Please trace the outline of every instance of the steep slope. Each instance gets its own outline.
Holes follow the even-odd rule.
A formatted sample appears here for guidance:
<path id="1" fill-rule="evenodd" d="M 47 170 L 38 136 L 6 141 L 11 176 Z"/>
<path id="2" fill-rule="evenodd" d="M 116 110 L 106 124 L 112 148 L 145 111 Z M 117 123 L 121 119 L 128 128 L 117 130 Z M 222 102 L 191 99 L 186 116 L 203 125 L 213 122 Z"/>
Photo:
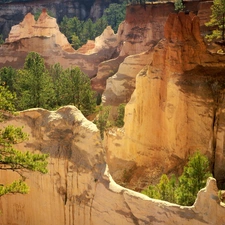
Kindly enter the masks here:
<path id="1" fill-rule="evenodd" d="M 108 6 L 111 3 L 118 3 L 118 0 L 106 0 L 108 1 L 100 0 L 75 0 L 77 1 L 70 0 L 66 0 L 62 1 L 58 0 L 25 0 L 27 1 L 19 0 L 1 0 L 0 3 L 0 34 L 4 34 L 3 35 L 5 39 L 8 35 L 12 26 L 17 24 L 23 20 L 24 16 L 28 13 L 34 14 L 41 11 L 44 7 L 45 8 L 56 18 L 58 22 L 61 22 L 64 16 L 71 17 L 77 17 L 82 20 L 89 18 L 95 20 L 102 16 L 103 12 Z"/>
<path id="2" fill-rule="evenodd" d="M 20 149 L 29 149 L 37 152 L 39 151 L 50 154 L 48 170 L 48 174 L 44 175 L 36 173 L 23 173 L 30 179 L 27 179 L 31 189 L 29 194 L 25 195 L 8 195 L 0 198 L 0 205 L 1 213 L 0 217 L 1 225 L 7 225 L 11 224 L 22 225 L 45 225 L 49 224 L 60 225 L 98 225 L 102 224 L 107 225 L 114 225 L 121 224 L 125 225 L 146 224 L 156 225 L 163 224 L 207 225 L 224 224 L 225 220 L 224 216 L 225 208 L 219 201 L 217 194 L 217 189 L 215 179 L 209 179 L 206 189 L 200 191 L 197 201 L 193 207 L 184 207 L 157 200 L 153 200 L 143 195 L 121 187 L 112 180 L 104 160 L 105 154 L 101 141 L 99 132 L 94 124 L 84 118 L 80 111 L 71 105 L 52 112 L 41 109 L 33 109 L 21 112 L 19 114 L 0 124 L 2 126 L 9 124 L 13 124 L 17 126 L 23 126 L 25 131 L 29 134 L 29 141 L 17 146 Z M 0 170 L 0 182 L 10 182 L 15 176 L 11 173 Z"/>
<path id="3" fill-rule="evenodd" d="M 0 46 L 0 66 L 11 66 L 16 68 L 20 68 L 24 65 L 25 58 L 29 52 L 34 51 L 38 53 L 44 58 L 47 65 L 52 65 L 56 63 L 60 63 L 65 68 L 79 66 L 81 70 L 91 77 L 96 75 L 98 66 L 101 62 L 111 58 L 117 51 L 117 36 L 110 27 L 107 27 L 101 36 L 96 38 L 95 42 L 91 49 L 88 49 L 88 53 L 79 53 L 79 51 L 75 51 L 68 42 L 66 38 L 59 30 L 59 28 L 55 18 L 49 16 L 44 8 L 37 22 L 34 20 L 34 16 L 29 13 L 26 15 L 22 22 L 17 25 L 13 26 L 6 41 L 6 43 Z"/>
<path id="4" fill-rule="evenodd" d="M 110 171 L 115 179 L 120 183 L 126 183 L 127 186 L 138 190 L 152 182 L 156 181 L 162 173 L 179 173 L 189 157 L 194 151 L 199 150 L 208 156 L 212 164 L 212 170 L 221 188 L 225 181 L 223 165 L 225 161 L 225 157 L 223 149 L 224 137 L 224 110 L 225 104 L 223 96 L 224 91 L 225 55 L 212 54 L 208 53 L 200 33 L 199 26 L 199 18 L 191 13 L 188 15 L 182 13 L 170 15 L 165 26 L 165 39 L 159 42 L 154 49 L 152 62 L 137 75 L 136 82 L 136 88 L 126 108 L 124 128 L 108 134 L 108 141 L 106 145 L 108 149 L 108 162 Z"/>

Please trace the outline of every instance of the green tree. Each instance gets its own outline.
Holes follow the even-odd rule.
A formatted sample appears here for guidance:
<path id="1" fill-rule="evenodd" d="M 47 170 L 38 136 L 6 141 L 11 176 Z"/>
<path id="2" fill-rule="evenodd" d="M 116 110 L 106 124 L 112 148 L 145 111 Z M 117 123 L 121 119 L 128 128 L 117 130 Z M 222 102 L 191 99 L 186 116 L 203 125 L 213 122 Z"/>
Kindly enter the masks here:
<path id="1" fill-rule="evenodd" d="M 99 110 L 99 113 L 97 117 L 94 121 L 94 122 L 99 130 L 100 131 L 100 135 L 102 140 L 104 139 L 104 133 L 107 128 L 110 125 L 108 124 L 109 110 L 110 110 L 109 107 L 103 107 L 101 106 Z"/>
<path id="2" fill-rule="evenodd" d="M 91 87 L 90 78 L 85 74 L 77 67 L 70 69 L 63 70 L 61 66 L 59 65 L 52 67 L 50 73 L 53 77 L 54 84 L 57 102 L 58 106 L 72 104 L 76 106 L 77 108 L 81 110 L 84 115 L 87 116 L 95 112 L 96 106 L 96 95 L 94 91 L 92 91 Z M 55 71 L 54 73 L 52 72 Z"/>
<path id="3" fill-rule="evenodd" d="M 24 152 L 19 151 L 14 148 L 13 145 L 21 142 L 27 139 L 28 137 L 23 131 L 22 133 L 22 128 L 16 128 L 10 125 L 0 130 L 0 170 L 17 172 L 20 175 L 21 179 L 15 181 L 10 184 L 0 184 L 0 196 L 11 193 L 19 193 L 24 194 L 28 192 L 29 188 L 25 182 L 26 177 L 23 175 L 22 171 L 26 170 L 27 171 L 38 171 L 42 173 L 47 173 L 47 160 L 48 154 L 34 154 L 28 151 Z"/>
<path id="4" fill-rule="evenodd" d="M 183 11 L 185 7 L 183 3 L 183 0 L 175 0 L 174 5 L 175 10 L 179 12 L 179 11 Z"/>
<path id="5" fill-rule="evenodd" d="M 13 87 L 14 80 L 17 74 L 17 73 L 16 69 L 15 69 L 11 67 L 4 67 L 0 69 L 0 84 L 4 86 L 7 86 L 10 91 L 13 92 L 15 91 Z"/>
<path id="6" fill-rule="evenodd" d="M 146 189 L 141 192 L 152 198 L 159 199 L 171 202 L 175 202 L 175 193 L 176 185 L 177 181 L 175 176 L 173 174 L 170 180 L 166 174 L 163 174 L 160 179 L 160 180 L 159 184 L 155 185 L 151 185 Z"/>
<path id="7" fill-rule="evenodd" d="M 123 103 L 119 105 L 117 111 L 117 117 L 115 123 L 116 126 L 119 127 L 123 127 L 124 125 L 124 121 L 125 107 L 126 104 Z"/>
<path id="8" fill-rule="evenodd" d="M 8 89 L 7 87 L 3 86 L 0 85 L 0 111 L 8 111 L 10 112 L 15 111 L 15 105 L 14 105 L 16 98 L 15 94 L 11 93 Z"/>
<path id="9" fill-rule="evenodd" d="M 114 31 L 115 32 L 117 32 L 119 25 L 125 18 L 125 14 L 126 4 L 124 1 L 122 4 L 118 4 L 116 3 L 110 4 L 108 8 L 104 10 L 103 18 L 107 21 L 108 25 L 110 25 Z"/>
<path id="10" fill-rule="evenodd" d="M 141 192 L 147 195 L 150 197 L 154 198 L 168 201 L 182 205 L 192 205 L 196 198 L 197 194 L 199 190 L 205 187 L 206 183 L 208 177 L 212 176 L 209 169 L 209 162 L 206 156 L 203 155 L 198 152 L 196 152 L 189 160 L 187 164 L 184 168 L 182 175 L 177 179 L 173 174 L 170 179 L 164 173 L 162 176 L 158 185 L 151 185 L 146 189 Z"/>
<path id="11" fill-rule="evenodd" d="M 44 60 L 39 54 L 34 52 L 30 52 L 27 56 L 25 61 L 24 68 L 18 71 L 18 73 L 15 79 L 14 86 L 17 96 L 17 109 L 22 110 L 30 108 L 34 108 L 39 107 L 50 109 L 53 107 L 54 97 L 54 92 L 52 79 L 45 67 Z"/>
<path id="12" fill-rule="evenodd" d="M 225 34 L 225 0 L 214 0 L 213 3 L 212 7 L 211 5 L 212 14 L 210 18 L 210 21 L 206 23 L 206 27 L 207 26 L 215 28 L 212 33 L 212 34 L 206 36 L 206 38 L 210 40 L 210 41 L 214 39 L 222 39 L 224 42 Z"/>
<path id="13" fill-rule="evenodd" d="M 184 170 L 182 174 L 179 178 L 179 186 L 176 190 L 177 199 L 177 203 L 183 205 L 192 205 L 194 202 L 197 195 L 198 191 L 204 187 L 205 187 L 208 176 L 209 177 L 213 175 L 210 172 L 208 159 L 197 151 L 189 160 L 187 166 L 184 167 Z"/>

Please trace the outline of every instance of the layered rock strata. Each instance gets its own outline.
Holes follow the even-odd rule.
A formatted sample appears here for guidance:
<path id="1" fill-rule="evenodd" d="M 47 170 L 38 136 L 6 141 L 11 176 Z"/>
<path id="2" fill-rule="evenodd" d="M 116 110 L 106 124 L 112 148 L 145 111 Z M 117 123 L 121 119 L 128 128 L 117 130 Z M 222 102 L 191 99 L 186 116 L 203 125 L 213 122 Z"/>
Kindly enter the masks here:
<path id="1" fill-rule="evenodd" d="M 30 186 L 30 193 L 26 195 L 8 195 L 0 197 L 1 221 L 1 225 L 17 224 L 18 225 L 30 224 L 35 225 L 51 224 L 58 225 L 97 225 L 102 224 L 107 225 L 124 224 L 124 225 L 147 224 L 159 225 L 160 224 L 172 224 L 176 223 L 189 225 L 224 224 L 225 220 L 224 216 L 225 208 L 218 198 L 218 192 L 215 179 L 209 179 L 207 187 L 199 192 L 197 202 L 191 207 L 183 207 L 165 202 L 151 199 L 139 193 L 121 187 L 114 182 L 109 173 L 104 159 L 105 153 L 102 146 L 99 132 L 94 124 L 84 118 L 80 111 L 72 106 L 67 106 L 55 111 L 49 111 L 41 109 L 33 109 L 21 112 L 15 117 L 10 118 L 2 123 L 1 127 L 10 124 L 17 126 L 23 126 L 25 131 L 29 134 L 29 140 L 22 144 L 15 146 L 21 150 L 28 150 L 38 152 L 49 153 L 49 157 L 48 174 L 43 175 L 34 172 L 30 173 L 22 173 L 28 178 L 27 181 Z M 11 173 L 0 170 L 0 182 L 4 183 L 9 182 L 16 177 Z"/>
<path id="2" fill-rule="evenodd" d="M 97 37 L 95 42 L 80 53 L 79 51 L 76 52 L 68 42 L 65 36 L 60 32 L 55 18 L 50 17 L 44 9 L 38 20 L 35 22 L 34 16 L 30 13 L 26 15 L 24 19 L 20 24 L 13 26 L 5 44 L 0 46 L 0 66 L 11 66 L 15 68 L 22 68 L 26 57 L 29 52 L 34 51 L 40 54 L 45 60 L 45 62 L 48 66 L 59 63 L 65 68 L 78 66 L 84 72 L 91 77 L 95 76 L 97 72 L 98 66 L 101 62 L 116 56 L 117 54 L 117 36 L 110 27 L 107 27 L 101 36 Z"/>
<path id="3" fill-rule="evenodd" d="M 142 70 L 137 76 L 136 81 L 136 88 L 125 110 L 125 126 L 121 129 L 109 132 L 107 144 L 109 169 L 116 181 L 138 190 L 153 182 L 154 183 L 164 173 L 180 173 L 188 158 L 192 153 L 198 150 L 209 157 L 213 174 L 217 179 L 221 188 L 225 181 L 224 170 L 225 157 L 223 149 L 224 137 L 224 111 L 225 105 L 223 95 L 224 91 L 225 55 L 211 54 L 207 52 L 205 44 L 201 36 L 199 28 L 199 18 L 193 14 L 178 13 L 180 14 L 170 14 L 165 26 L 165 39 L 159 42 L 154 49 L 153 58 L 149 65 Z"/>

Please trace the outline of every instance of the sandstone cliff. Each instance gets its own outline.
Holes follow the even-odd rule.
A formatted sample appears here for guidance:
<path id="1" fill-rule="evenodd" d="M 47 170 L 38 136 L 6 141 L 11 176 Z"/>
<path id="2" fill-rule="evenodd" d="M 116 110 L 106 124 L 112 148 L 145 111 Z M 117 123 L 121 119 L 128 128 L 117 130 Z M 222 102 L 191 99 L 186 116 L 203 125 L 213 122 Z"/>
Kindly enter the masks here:
<path id="1" fill-rule="evenodd" d="M 146 67 L 136 76 L 136 89 L 126 107 L 125 120 L 125 126 L 121 129 L 108 133 L 108 141 L 106 145 L 108 149 L 108 158 L 109 168 L 112 175 L 116 180 L 138 190 L 150 183 L 156 181 L 159 176 L 164 173 L 178 173 L 187 161 L 188 156 L 198 149 L 210 158 L 213 173 L 221 188 L 225 181 L 224 172 L 225 155 L 224 154 L 224 93 L 225 55 L 211 54 L 207 51 L 199 29 L 199 18 L 191 13 L 187 15 L 183 13 L 171 14 L 167 20 L 164 31 L 165 38 L 156 45 L 153 52 L 153 56 Z"/>
<path id="2" fill-rule="evenodd" d="M 98 66 L 101 62 L 112 58 L 117 51 L 117 36 L 110 27 L 107 27 L 101 36 L 97 38 L 92 47 L 83 52 L 75 51 L 68 42 L 65 36 L 60 32 L 55 18 L 49 16 L 44 9 L 37 21 L 34 20 L 34 16 L 29 13 L 26 15 L 22 22 L 17 25 L 13 26 L 6 41 L 6 43 L 0 46 L 0 66 L 11 66 L 15 68 L 20 68 L 24 65 L 25 58 L 29 52 L 34 51 L 40 54 L 44 58 L 47 65 L 52 65 L 56 63 L 60 63 L 65 68 L 79 66 L 81 70 L 91 77 L 96 75 Z"/>
<path id="3" fill-rule="evenodd" d="M 169 14 L 174 11 L 174 7 L 173 3 L 160 3 L 148 4 L 144 7 L 140 5 L 127 5 L 125 21 L 121 23 L 118 32 L 118 47 L 120 51 L 120 58 L 116 60 L 111 60 L 99 66 L 97 76 L 92 80 L 93 88 L 98 92 L 103 93 L 103 101 L 105 105 L 112 105 L 110 104 L 118 105 L 121 103 L 129 101 L 135 87 L 135 78 L 137 74 L 146 64 L 150 64 L 152 60 L 152 56 L 151 51 L 153 46 L 155 46 L 158 41 L 164 37 L 164 27 Z M 193 11 L 198 15 L 200 22 L 200 32 L 203 33 L 208 32 L 204 24 L 209 19 L 211 2 L 198 1 L 196 2 L 185 2 L 185 9 L 188 10 Z M 118 62 L 120 63 L 127 57 L 123 64 L 119 68 Z M 129 57 L 128 56 L 134 55 L 134 57 Z M 111 68 L 113 63 L 114 69 Z M 145 55 L 142 54 L 146 51 Z"/>
<path id="4" fill-rule="evenodd" d="M 102 16 L 104 9 L 107 8 L 110 3 L 118 3 L 118 0 L 106 0 L 108 1 L 100 0 L 75 0 L 77 1 L 70 0 L 66 0 L 62 1 L 58 0 L 28 0 L 24 1 L 18 0 L 1 0 L 0 3 L 0 34 L 4 34 L 3 35 L 5 39 L 8 35 L 12 26 L 17 24 L 24 18 L 26 14 L 30 13 L 34 14 L 41 11 L 44 7 L 56 18 L 58 22 L 61 22 L 63 17 L 66 15 L 68 17 L 77 17 L 82 20 L 89 18 L 94 20 Z"/>
<path id="5" fill-rule="evenodd" d="M 224 213 L 225 207 L 218 200 L 216 183 L 214 179 L 209 179 L 206 189 L 201 190 L 198 195 L 198 198 L 193 207 L 183 207 L 165 202 L 151 199 L 143 195 L 121 187 L 114 182 L 109 173 L 105 161 L 105 152 L 102 146 L 99 132 L 94 124 L 84 118 L 80 111 L 72 106 L 67 106 L 55 111 L 49 111 L 41 109 L 33 109 L 21 112 L 17 116 L 13 117 L 1 124 L 2 127 L 8 124 L 13 124 L 17 126 L 23 126 L 25 131 L 29 134 L 29 141 L 17 146 L 20 149 L 29 149 L 32 151 L 50 153 L 48 170 L 48 174 L 44 175 L 36 173 L 23 173 L 28 177 L 27 181 L 30 186 L 30 193 L 26 195 L 7 195 L 0 198 L 0 207 L 1 213 L 0 217 L 1 225 L 45 225 L 49 224 L 60 225 L 98 225 L 102 224 L 107 225 L 118 225 L 153 224 L 151 225 L 168 224 L 202 225 L 208 224 L 212 225 L 225 223 Z M 0 182 L 7 182 L 14 178 L 13 174 L 0 171 Z"/>

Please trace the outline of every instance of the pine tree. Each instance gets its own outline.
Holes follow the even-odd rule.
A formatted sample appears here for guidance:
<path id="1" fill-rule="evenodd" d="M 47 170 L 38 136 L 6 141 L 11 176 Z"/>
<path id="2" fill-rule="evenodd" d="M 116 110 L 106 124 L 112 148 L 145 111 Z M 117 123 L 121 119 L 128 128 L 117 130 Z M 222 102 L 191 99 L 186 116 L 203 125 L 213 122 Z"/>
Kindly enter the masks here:
<path id="1" fill-rule="evenodd" d="M 15 144 L 20 143 L 28 139 L 28 135 L 23 132 L 21 128 L 10 125 L 0 130 L 0 170 L 5 171 L 10 170 L 16 172 L 20 175 L 21 179 L 20 180 L 16 180 L 10 184 L 0 184 L 0 196 L 11 193 L 19 193 L 24 194 L 28 192 L 29 188 L 25 182 L 26 177 L 23 175 L 22 171 L 26 170 L 27 171 L 38 171 L 42 173 L 47 173 L 47 160 L 48 154 L 34 154 L 28 151 L 24 152 L 17 150 L 12 146 Z M 4 113 L 5 111 L 9 112 L 13 112 L 15 108 L 14 105 L 14 97 L 10 91 L 6 88 L 0 85 L 0 110 Z"/>
<path id="2" fill-rule="evenodd" d="M 208 177 L 212 176 L 209 169 L 209 163 L 208 158 L 198 152 L 196 152 L 189 160 L 187 164 L 184 168 L 182 175 L 177 179 L 173 174 L 170 179 L 164 173 L 161 177 L 159 184 L 155 185 L 151 185 L 146 189 L 141 192 L 149 196 L 149 197 L 164 200 L 182 205 L 192 205 L 196 198 L 197 194 L 199 190 L 205 187 L 206 183 Z"/>
<path id="3" fill-rule="evenodd" d="M 11 184 L 7 185 L 1 184 L 0 187 L 0 196 L 11 193 L 19 193 L 24 194 L 28 192 L 29 188 L 25 182 L 25 176 L 23 176 L 22 171 L 26 170 L 29 171 L 38 171 L 42 173 L 47 173 L 47 162 L 46 160 L 48 156 L 47 154 L 34 154 L 28 151 L 24 152 L 19 151 L 13 148 L 13 144 L 19 143 L 27 139 L 28 137 L 23 131 L 22 133 L 22 128 L 16 128 L 10 125 L 0 131 L 0 170 L 10 170 L 18 173 L 21 177 L 21 179 L 15 181 Z"/>
<path id="4" fill-rule="evenodd" d="M 224 42 L 225 38 L 225 0 L 214 0 L 213 3 L 212 7 L 211 5 L 212 14 L 210 18 L 210 21 L 206 23 L 206 27 L 207 26 L 215 28 L 212 33 L 212 34 L 206 36 L 207 39 L 211 41 L 211 40 L 216 39 L 222 39 Z"/>
<path id="5" fill-rule="evenodd" d="M 30 108 L 35 108 L 40 107 L 50 109 L 52 108 L 54 100 L 54 92 L 52 79 L 49 74 L 45 66 L 43 58 L 39 54 L 34 52 L 30 52 L 27 56 L 25 61 L 24 68 L 19 70 L 14 83 L 14 87 L 16 91 L 18 101 L 17 102 L 17 109 L 22 110 Z"/>

